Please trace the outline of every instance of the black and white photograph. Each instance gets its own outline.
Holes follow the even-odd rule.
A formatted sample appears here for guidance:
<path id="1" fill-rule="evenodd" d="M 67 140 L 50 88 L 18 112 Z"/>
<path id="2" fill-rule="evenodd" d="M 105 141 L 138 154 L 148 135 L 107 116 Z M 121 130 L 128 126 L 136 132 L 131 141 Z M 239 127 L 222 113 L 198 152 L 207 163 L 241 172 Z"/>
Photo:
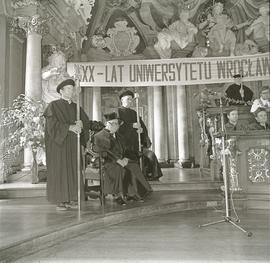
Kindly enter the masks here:
<path id="1" fill-rule="evenodd" d="M 0 0 L 0 263 L 206 263 L 224 262 L 233 263 L 270 263 L 270 37 L 269 0 Z"/>

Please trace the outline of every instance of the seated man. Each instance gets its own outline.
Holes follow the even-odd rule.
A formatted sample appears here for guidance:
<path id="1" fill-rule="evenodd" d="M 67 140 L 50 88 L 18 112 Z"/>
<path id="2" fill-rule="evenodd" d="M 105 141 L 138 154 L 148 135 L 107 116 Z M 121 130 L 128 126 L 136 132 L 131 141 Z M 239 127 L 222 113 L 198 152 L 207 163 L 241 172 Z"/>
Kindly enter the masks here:
<path id="1" fill-rule="evenodd" d="M 269 87 L 265 86 L 261 88 L 260 97 L 259 99 L 255 99 L 252 105 L 250 112 L 253 113 L 259 108 L 265 108 L 268 113 L 270 110 L 270 92 Z"/>
<path id="2" fill-rule="evenodd" d="M 134 98 L 134 94 L 131 90 L 127 90 L 122 93 L 119 97 L 121 101 L 121 106 L 118 110 L 119 117 L 123 123 L 122 124 L 119 129 L 119 133 L 123 136 L 127 143 L 127 151 L 128 158 L 138 162 L 139 158 L 139 151 L 138 132 L 140 133 L 141 143 L 143 147 L 143 151 L 142 153 L 145 166 L 148 166 L 146 177 L 149 180 L 159 180 L 159 178 L 163 176 L 159 163 L 154 152 L 148 149 L 151 145 L 151 143 L 146 126 L 140 117 L 140 123 L 137 123 L 137 113 L 131 108 Z"/>
<path id="3" fill-rule="evenodd" d="M 128 195 L 134 197 L 132 198 L 139 201 L 143 201 L 143 200 L 138 191 L 138 182 L 142 187 L 145 194 L 152 191 L 151 187 L 145 179 L 143 175 L 137 162 L 134 162 L 127 158 L 125 154 L 125 143 L 121 135 L 117 132 L 119 128 L 119 119 L 116 113 L 112 112 L 113 113 L 105 114 L 104 116 L 106 120 L 105 128 L 103 129 L 94 136 L 94 140 L 95 150 L 101 153 L 104 152 L 106 153 L 104 169 L 105 175 L 104 190 L 104 194 L 112 194 L 118 196 L 116 200 L 119 204 L 124 205 L 126 204 L 125 197 L 124 197 L 128 190 Z M 129 181 L 130 185 L 128 185 L 129 189 L 125 189 L 124 177 L 129 176 Z"/>
<path id="4" fill-rule="evenodd" d="M 254 113 L 256 122 L 249 124 L 248 129 L 251 130 L 269 130 L 269 124 L 267 122 L 267 113 L 265 108 L 258 108 Z"/>
<path id="5" fill-rule="evenodd" d="M 243 128 L 242 126 L 238 124 L 238 109 L 236 108 L 231 108 L 227 111 L 227 115 L 228 121 L 225 125 L 225 130 L 226 132 L 231 131 L 243 130 Z"/>

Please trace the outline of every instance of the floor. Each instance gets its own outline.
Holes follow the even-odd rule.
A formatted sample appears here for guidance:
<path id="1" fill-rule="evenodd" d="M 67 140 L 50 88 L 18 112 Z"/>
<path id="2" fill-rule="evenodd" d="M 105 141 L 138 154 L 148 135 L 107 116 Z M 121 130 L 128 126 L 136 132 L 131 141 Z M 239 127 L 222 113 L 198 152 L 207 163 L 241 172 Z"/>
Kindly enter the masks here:
<path id="1" fill-rule="evenodd" d="M 270 262 L 270 245 L 269 241 L 270 231 L 270 217 L 269 213 L 258 211 L 241 212 L 239 215 L 241 219 L 241 225 L 253 233 L 253 237 L 248 237 L 239 230 L 229 223 L 223 223 L 203 228 L 199 228 L 197 225 L 221 219 L 220 212 L 199 210 L 201 211 L 187 211 L 155 216 L 119 224 L 100 230 L 88 233 L 61 243 L 53 247 L 21 259 L 15 262 L 27 263 L 34 262 L 102 262 L 106 263 L 117 262 L 128 262 L 137 263 L 144 262 L 148 263 L 175 262 L 242 262 Z"/>
<path id="2" fill-rule="evenodd" d="M 150 207 L 155 205 L 170 204 L 177 202 L 209 200 L 217 200 L 222 198 L 215 192 L 202 194 L 194 192 L 185 193 L 181 193 L 178 191 L 163 191 L 161 192 L 154 192 L 146 199 L 145 203 L 133 202 L 124 207 L 118 205 L 110 199 L 107 199 L 104 211 L 102 211 L 99 200 L 90 200 L 84 203 L 80 215 L 78 215 L 78 211 L 75 209 L 67 211 L 56 211 L 55 206 L 48 203 L 45 198 L 27 198 L 8 200 L 0 200 L 0 249 L 25 239 L 28 239 L 37 235 L 41 235 L 45 233 L 52 232 L 60 228 L 77 222 L 81 220 L 92 220 L 104 216 L 104 214 L 139 207 Z"/>

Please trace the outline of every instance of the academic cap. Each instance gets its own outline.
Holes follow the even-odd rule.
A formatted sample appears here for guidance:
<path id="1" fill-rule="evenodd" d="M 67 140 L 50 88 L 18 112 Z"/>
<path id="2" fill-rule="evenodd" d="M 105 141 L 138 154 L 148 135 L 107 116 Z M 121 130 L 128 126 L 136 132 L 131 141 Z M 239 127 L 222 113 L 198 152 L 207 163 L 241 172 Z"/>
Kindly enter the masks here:
<path id="1" fill-rule="evenodd" d="M 59 94 L 60 92 L 60 90 L 64 87 L 68 85 L 70 85 L 75 86 L 75 82 L 74 80 L 70 78 L 71 79 L 67 79 L 63 81 L 58 85 L 56 89 Z"/>
<path id="2" fill-rule="evenodd" d="M 112 112 L 110 113 L 104 114 L 104 117 L 106 121 L 108 121 L 118 119 L 119 121 L 119 117 L 117 113 L 116 112 Z"/>
<path id="3" fill-rule="evenodd" d="M 134 93 L 132 91 L 128 90 L 127 90 L 123 92 L 119 95 L 120 101 L 122 97 L 127 96 L 132 96 L 130 97 L 134 98 Z"/>
<path id="4" fill-rule="evenodd" d="M 237 78 L 241 78 L 245 77 L 241 74 L 237 74 L 232 77 L 234 78 L 236 79 Z"/>

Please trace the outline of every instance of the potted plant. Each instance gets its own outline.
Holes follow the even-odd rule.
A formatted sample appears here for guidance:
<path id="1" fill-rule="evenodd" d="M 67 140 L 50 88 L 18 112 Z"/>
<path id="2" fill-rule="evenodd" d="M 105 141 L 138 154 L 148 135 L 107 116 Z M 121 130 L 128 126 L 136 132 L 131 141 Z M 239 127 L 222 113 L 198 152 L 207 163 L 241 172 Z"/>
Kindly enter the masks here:
<path id="1" fill-rule="evenodd" d="M 2 109 L 0 124 L 5 130 L 5 136 L 1 143 L 3 143 L 6 152 L 14 156 L 18 155 L 21 150 L 28 147 L 32 150 L 33 158 L 33 162 L 31 170 L 32 179 L 32 183 L 38 183 L 38 174 L 37 153 L 39 149 L 44 149 L 44 130 L 45 122 L 43 116 L 44 106 L 41 101 L 37 101 L 22 94 L 14 100 L 12 106 Z"/>

